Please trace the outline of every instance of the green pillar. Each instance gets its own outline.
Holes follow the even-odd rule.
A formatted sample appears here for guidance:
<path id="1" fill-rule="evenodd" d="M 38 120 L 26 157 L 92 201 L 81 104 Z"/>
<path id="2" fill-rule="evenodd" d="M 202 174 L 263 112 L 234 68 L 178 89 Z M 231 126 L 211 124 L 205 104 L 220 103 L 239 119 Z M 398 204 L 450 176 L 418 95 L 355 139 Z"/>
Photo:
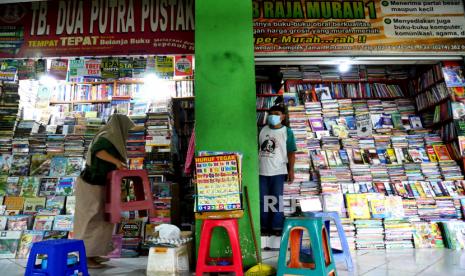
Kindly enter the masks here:
<path id="1" fill-rule="evenodd" d="M 260 242 L 259 227 L 258 151 L 257 140 L 255 84 L 252 13 L 252 1 L 210 0 L 201 0 L 195 2 L 195 61 L 196 65 L 195 78 L 196 98 L 195 102 L 196 132 L 196 151 L 235 151 L 243 153 L 243 185 L 248 186 L 258 242 Z M 241 245 L 243 256 L 244 266 L 250 266 L 256 263 L 253 242 L 247 212 L 239 222 Z M 211 249 L 212 256 L 224 255 L 230 252 L 229 244 L 223 232 L 216 232 Z M 200 234 L 200 221 L 197 221 L 197 231 L 196 240 L 198 245 Z"/>

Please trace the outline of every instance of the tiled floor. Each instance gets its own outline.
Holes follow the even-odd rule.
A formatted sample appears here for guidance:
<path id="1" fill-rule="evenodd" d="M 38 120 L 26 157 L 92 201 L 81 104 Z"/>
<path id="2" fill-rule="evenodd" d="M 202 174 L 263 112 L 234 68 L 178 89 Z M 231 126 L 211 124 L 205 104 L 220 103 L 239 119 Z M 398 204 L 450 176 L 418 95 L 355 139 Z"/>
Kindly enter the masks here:
<path id="1" fill-rule="evenodd" d="M 465 251 L 454 251 L 447 249 L 427 249 L 405 250 L 374 251 L 359 251 L 353 256 L 355 263 L 355 272 L 348 272 L 344 263 L 337 263 L 338 276 L 352 275 L 379 276 L 389 275 L 402 276 L 412 276 L 416 275 L 427 276 L 441 275 L 454 276 L 465 276 Z M 114 259 L 109 262 L 107 268 L 99 270 L 90 270 L 91 276 L 102 275 L 117 275 L 121 276 L 125 275 L 138 276 L 146 275 L 145 271 L 147 263 L 147 258 L 137 258 L 133 259 Z M 24 274 L 24 269 L 26 264 L 26 260 L 0 260 L 0 275 L 11 276 L 18 276 Z M 263 251 L 264 264 L 276 265 L 278 252 Z"/>

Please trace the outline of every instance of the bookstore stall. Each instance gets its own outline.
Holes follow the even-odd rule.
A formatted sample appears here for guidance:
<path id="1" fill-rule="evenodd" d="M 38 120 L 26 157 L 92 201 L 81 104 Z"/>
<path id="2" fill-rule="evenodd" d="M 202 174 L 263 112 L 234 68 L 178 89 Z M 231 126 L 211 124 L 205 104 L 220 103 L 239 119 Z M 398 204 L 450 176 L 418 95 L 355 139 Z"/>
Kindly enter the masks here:
<path id="1" fill-rule="evenodd" d="M 464 117 L 465 113 L 464 96 L 465 83 L 463 62 L 459 60 L 430 61 L 413 64 L 384 61 L 353 64 L 344 63 L 337 65 L 329 58 L 321 62 L 297 62 L 293 59 L 280 58 L 273 66 L 271 59 L 256 66 L 257 126 L 262 127 L 267 121 L 267 109 L 276 104 L 284 104 L 287 109 L 288 125 L 294 132 L 297 146 L 294 183 L 284 186 L 284 212 L 287 217 L 297 213 L 296 206 L 306 211 L 336 211 L 341 217 L 349 244 L 351 249 L 440 248 L 465 249 L 464 223 L 465 207 L 465 185 L 463 167 L 463 155 L 465 146 Z M 336 227 L 331 227 L 331 246 L 341 248 Z M 264 247 L 280 247 L 271 239 L 265 239 Z"/>
<path id="2" fill-rule="evenodd" d="M 136 212 L 125 212 L 123 221 L 115 226 L 113 240 L 115 248 L 109 257 L 133 257 L 146 252 L 150 246 L 156 244 L 155 227 L 161 224 L 174 224 L 185 230 L 190 230 L 193 223 L 192 186 L 189 175 L 185 174 L 183 169 L 185 156 L 193 128 L 194 116 L 193 56 L 171 56 L 75 58 L 27 59 L 0 59 L 0 231 L 7 234 L 0 236 L 1 258 L 27 258 L 32 243 L 41 240 L 73 237 L 73 216 L 75 207 L 74 184 L 83 168 L 87 149 L 94 135 L 112 113 L 127 114 L 136 124 L 146 129 L 130 133 L 127 144 L 129 169 L 143 169 L 148 172 L 156 210 L 154 216 L 149 218 L 138 218 Z M 122 192 L 126 201 L 135 200 L 132 180 L 123 182 Z"/>

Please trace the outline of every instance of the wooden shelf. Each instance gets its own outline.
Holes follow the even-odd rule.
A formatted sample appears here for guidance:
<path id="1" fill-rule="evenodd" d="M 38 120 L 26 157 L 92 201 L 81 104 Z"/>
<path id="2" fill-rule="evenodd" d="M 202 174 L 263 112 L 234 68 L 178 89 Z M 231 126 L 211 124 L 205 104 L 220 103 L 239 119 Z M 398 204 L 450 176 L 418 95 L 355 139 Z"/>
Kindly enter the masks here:
<path id="1" fill-rule="evenodd" d="M 413 95 L 413 97 L 415 97 L 422 94 L 430 89 L 435 86 L 445 81 L 445 80 L 446 79 L 442 78 L 438 80 L 433 83 L 422 89 L 418 92 Z"/>
<path id="2" fill-rule="evenodd" d="M 348 97 L 334 98 L 337 99 L 343 99 L 360 100 L 392 100 L 406 98 L 403 96 L 398 96 L 396 97 Z"/>
<path id="3" fill-rule="evenodd" d="M 274 97 L 283 96 L 282 94 L 256 94 L 257 97 Z"/>
<path id="4" fill-rule="evenodd" d="M 354 83 L 376 83 L 393 84 L 397 84 L 402 83 L 408 81 L 408 79 L 397 79 L 399 80 L 381 79 L 361 80 L 309 80 L 289 79 L 284 80 L 286 81 L 298 83 L 322 84 L 337 83 L 347 84 Z"/>
<path id="5" fill-rule="evenodd" d="M 435 108 L 438 105 L 443 103 L 446 102 L 451 99 L 451 96 L 450 95 L 441 100 L 424 108 L 418 110 L 418 113 L 420 113 L 433 109 L 431 108 Z"/>
<path id="6" fill-rule="evenodd" d="M 444 120 L 440 120 L 442 121 L 437 122 L 425 127 L 426 128 L 430 128 L 435 129 L 453 121 L 453 117 L 451 117 Z"/>
<path id="7" fill-rule="evenodd" d="M 174 97 L 171 99 L 176 100 L 180 100 L 178 101 L 185 100 L 195 100 L 195 96 L 190 96 L 188 97 Z"/>
<path id="8" fill-rule="evenodd" d="M 84 100 L 66 101 L 50 101 L 50 104 L 73 104 L 90 103 L 88 104 L 97 103 L 109 103 L 112 101 L 107 99 L 108 100 Z"/>

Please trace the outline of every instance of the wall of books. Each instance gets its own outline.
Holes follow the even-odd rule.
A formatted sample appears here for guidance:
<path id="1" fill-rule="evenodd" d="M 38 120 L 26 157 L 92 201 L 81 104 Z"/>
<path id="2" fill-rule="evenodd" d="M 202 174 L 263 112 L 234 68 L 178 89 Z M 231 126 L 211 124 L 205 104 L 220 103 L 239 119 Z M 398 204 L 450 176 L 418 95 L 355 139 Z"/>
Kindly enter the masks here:
<path id="1" fill-rule="evenodd" d="M 282 79 L 277 81 L 258 73 L 257 92 L 257 122 L 259 126 L 265 124 L 268 101 L 262 99 L 269 97 L 269 102 L 286 104 L 288 108 L 289 125 L 295 133 L 297 147 L 294 184 L 284 186 L 284 213 L 289 215 L 295 212 L 295 203 L 304 200 L 315 211 L 337 211 L 342 218 L 351 249 L 365 249 L 443 247 L 464 249 L 465 183 L 462 168 L 462 147 L 457 141 L 462 141 L 463 95 L 464 80 L 462 64 L 444 62 L 426 66 L 379 66 L 367 65 L 353 66 L 347 72 L 341 73 L 336 66 L 284 66 L 280 68 Z M 340 242 L 336 239 L 332 239 L 333 245 Z M 256 72 L 265 72 L 264 67 Z"/>
<path id="2" fill-rule="evenodd" d="M 113 238 L 116 248 L 111 257 L 137 256 L 141 248 L 152 240 L 155 226 L 162 223 L 172 223 L 173 188 L 177 185 L 174 181 L 173 154 L 177 145 L 171 141 L 176 134 L 173 127 L 172 98 L 193 97 L 192 66 L 190 75 L 176 76 L 174 56 L 157 56 L 143 58 L 95 58 L 39 60 L 1 60 L 0 79 L 0 232 L 0 258 L 27 258 L 32 242 L 41 240 L 73 237 L 73 218 L 75 202 L 74 191 L 75 182 L 84 166 L 87 149 L 94 135 L 112 113 L 116 112 L 126 114 L 139 126 L 145 126 L 145 130 L 130 133 L 127 144 L 128 156 L 128 168 L 133 169 L 145 169 L 149 174 L 154 197 L 155 217 L 139 218 L 135 212 L 124 213 L 124 220 L 116 226 Z M 131 184 L 128 180 L 122 187 L 123 198 L 129 201 L 133 199 Z"/>

